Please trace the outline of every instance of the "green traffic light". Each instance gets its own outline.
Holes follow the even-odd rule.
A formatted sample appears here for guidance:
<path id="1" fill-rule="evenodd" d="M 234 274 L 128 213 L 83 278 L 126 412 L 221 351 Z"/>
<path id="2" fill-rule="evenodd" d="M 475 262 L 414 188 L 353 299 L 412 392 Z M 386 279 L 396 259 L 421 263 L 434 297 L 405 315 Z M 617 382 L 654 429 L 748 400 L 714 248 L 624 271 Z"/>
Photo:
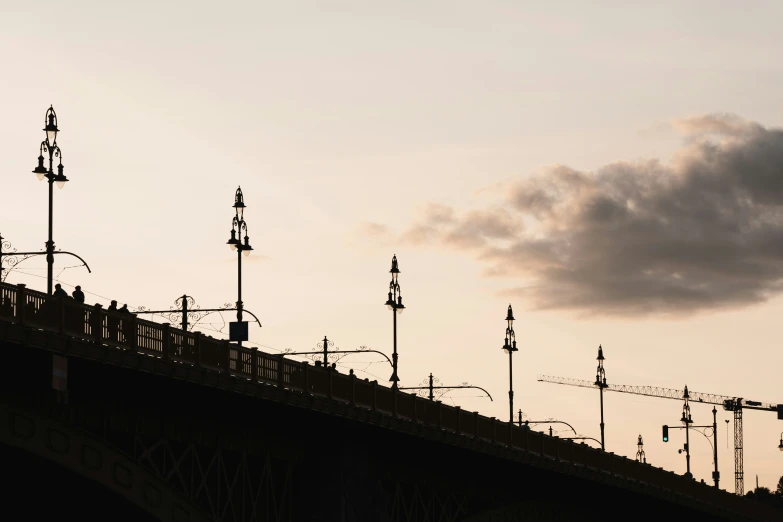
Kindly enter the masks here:
<path id="1" fill-rule="evenodd" d="M 663 428 L 663 440 L 664 442 L 668 442 L 669 438 L 668 433 L 668 429 L 669 429 L 668 425 L 665 425 L 661 428 Z"/>

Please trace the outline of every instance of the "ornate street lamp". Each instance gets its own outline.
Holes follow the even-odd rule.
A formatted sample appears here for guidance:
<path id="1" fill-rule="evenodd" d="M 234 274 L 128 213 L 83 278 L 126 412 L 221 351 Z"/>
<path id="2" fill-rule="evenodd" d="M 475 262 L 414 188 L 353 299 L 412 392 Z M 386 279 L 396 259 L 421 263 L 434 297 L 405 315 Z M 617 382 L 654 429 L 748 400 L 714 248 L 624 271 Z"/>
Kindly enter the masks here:
<path id="1" fill-rule="evenodd" d="M 47 177 L 49 190 L 48 211 L 48 240 L 46 244 L 47 272 L 47 294 L 52 295 L 54 250 L 53 231 L 53 185 L 56 184 L 61 189 L 68 180 L 63 173 L 62 152 L 56 141 L 59 130 L 57 123 L 57 117 L 52 105 L 46 112 L 44 130 L 47 138 L 41 142 L 39 149 L 38 165 L 33 171 L 40 181 Z M 48 154 L 49 162 L 48 170 L 44 165 L 44 153 Z M 54 158 L 58 158 L 57 174 L 54 173 Z"/>
<path id="2" fill-rule="evenodd" d="M 509 304 L 506 318 L 507 324 L 503 349 L 509 356 L 509 404 L 510 410 L 509 422 L 512 427 L 514 423 L 513 408 L 513 363 L 512 358 L 513 354 L 517 349 L 513 324 L 514 319 L 511 305 Z"/>
<path id="3" fill-rule="evenodd" d="M 242 256 L 248 256 L 253 249 L 249 243 L 249 239 L 247 233 L 247 226 L 243 216 L 245 206 L 240 186 L 235 193 L 235 202 L 233 206 L 235 210 L 235 215 L 232 220 L 232 228 L 230 238 L 227 242 L 232 251 L 237 251 L 238 259 L 238 296 L 236 304 L 237 316 L 237 321 L 230 323 L 230 341 L 236 341 L 240 347 L 243 341 L 248 341 L 248 323 L 242 320 L 243 316 L 242 287 Z M 244 232 L 244 242 L 240 238 Z"/>
<path id="4" fill-rule="evenodd" d="M 398 374 L 397 334 L 397 314 L 401 314 L 406 307 L 402 304 L 400 287 L 398 281 L 399 270 L 396 255 L 393 255 L 392 264 L 390 272 L 392 274 L 389 286 L 388 298 L 385 304 L 389 310 L 393 311 L 393 353 L 392 358 L 393 368 L 393 372 L 389 380 L 392 381 L 392 390 L 398 390 L 398 383 L 399 379 Z"/>
<path id="5" fill-rule="evenodd" d="M 601 449 L 605 451 L 604 424 L 603 395 L 604 391 L 608 386 L 606 381 L 605 372 L 603 365 L 604 358 L 601 345 L 599 345 L 598 354 L 597 358 L 598 362 L 595 385 L 599 388 L 600 394 L 600 412 L 601 420 L 600 424 L 601 438 Z"/>
<path id="6" fill-rule="evenodd" d="M 684 424 L 686 433 L 686 441 L 684 449 L 686 453 L 686 476 L 691 477 L 692 475 L 690 471 L 689 434 L 689 425 L 693 423 L 690 410 L 689 401 L 689 394 L 687 384 L 684 388 L 683 399 L 684 401 L 682 415 L 680 421 Z"/>
<path id="7" fill-rule="evenodd" d="M 641 435 L 638 436 L 638 441 L 637 445 L 638 447 L 636 455 L 636 460 L 637 462 L 641 462 L 646 464 L 646 457 L 645 453 L 643 449 L 643 440 Z"/>

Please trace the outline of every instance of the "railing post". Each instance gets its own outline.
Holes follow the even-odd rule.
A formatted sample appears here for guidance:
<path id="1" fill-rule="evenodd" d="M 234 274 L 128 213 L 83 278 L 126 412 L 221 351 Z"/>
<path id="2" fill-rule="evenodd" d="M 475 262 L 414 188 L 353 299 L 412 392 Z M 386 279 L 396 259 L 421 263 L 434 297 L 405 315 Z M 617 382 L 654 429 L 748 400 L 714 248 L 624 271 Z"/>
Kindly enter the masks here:
<path id="1" fill-rule="evenodd" d="M 128 326 L 127 330 L 129 335 L 127 340 L 129 344 L 129 348 L 134 351 L 137 351 L 138 345 L 138 334 L 137 317 L 134 315 L 130 315 L 123 319 L 123 321 L 128 320 Z"/>
<path id="2" fill-rule="evenodd" d="M 495 417 L 491 417 L 492 423 L 492 442 L 495 443 L 496 441 L 496 422 L 497 422 Z"/>
<path id="3" fill-rule="evenodd" d="M 373 411 L 377 411 L 377 380 L 373 380 L 375 381 L 372 381 L 372 409 Z"/>
<path id="4" fill-rule="evenodd" d="M 397 389 L 396 388 L 392 388 L 392 416 L 396 418 L 397 416 L 397 394 L 399 393 Z"/>
<path id="5" fill-rule="evenodd" d="M 283 388 L 285 383 L 284 380 L 284 363 L 285 359 L 283 354 L 278 356 L 279 360 L 278 359 L 277 376 L 277 383 L 279 387 Z"/>
<path id="6" fill-rule="evenodd" d="M 163 323 L 162 328 L 163 332 L 162 333 L 162 357 L 166 360 L 170 359 L 170 342 L 171 338 L 170 331 L 170 323 Z"/>
<path id="7" fill-rule="evenodd" d="M 443 406 L 441 402 L 437 401 L 438 406 L 437 407 L 438 411 L 437 422 L 437 427 L 442 430 L 442 410 Z"/>
<path id="8" fill-rule="evenodd" d="M 474 438 L 478 439 L 479 436 L 478 431 L 479 431 L 478 426 L 479 420 L 479 416 L 478 412 L 474 412 L 474 426 L 475 430 L 474 434 Z"/>
<path id="9" fill-rule="evenodd" d="M 103 339 L 103 316 L 102 305 L 98 303 L 94 305 L 91 316 L 92 328 L 92 334 L 96 342 L 101 343 Z"/>
<path id="10" fill-rule="evenodd" d="M 26 284 L 17 284 L 16 309 L 16 314 L 17 324 L 25 324 L 26 306 Z"/>
<path id="11" fill-rule="evenodd" d="M 350 402 L 351 406 L 356 406 L 356 402 L 355 395 L 356 389 L 355 385 L 356 381 L 356 376 L 353 372 L 353 370 L 351 370 L 350 377 Z"/>
<path id="12" fill-rule="evenodd" d="M 61 336 L 64 332 L 65 316 L 65 307 L 64 298 L 58 298 L 57 301 L 58 318 L 57 329 L 58 332 Z"/>
<path id="13" fill-rule="evenodd" d="M 456 432 L 458 435 L 461 434 L 461 407 L 456 405 L 457 415 Z"/>
<path id="14" fill-rule="evenodd" d="M 230 354 L 231 352 L 230 341 L 226 339 L 223 343 L 225 372 L 230 373 L 231 371 L 231 361 Z"/>
<path id="15" fill-rule="evenodd" d="M 308 395 L 310 395 L 309 374 L 309 362 L 306 361 L 301 363 L 302 364 L 304 388 L 303 392 Z"/>
<path id="16" fill-rule="evenodd" d="M 327 374 L 327 398 L 331 399 L 333 396 L 333 372 L 329 367 L 325 367 L 325 370 Z"/>
<path id="17" fill-rule="evenodd" d="M 253 383 L 258 381 L 258 347 L 254 347 L 250 349 L 251 353 L 251 367 L 252 379 Z"/>
<path id="18" fill-rule="evenodd" d="M 194 332 L 194 363 L 196 367 L 201 367 L 201 346 L 202 332 Z"/>
<path id="19" fill-rule="evenodd" d="M 415 422 L 418 422 L 417 409 L 417 407 L 418 399 L 416 395 L 411 395 L 413 407 L 413 419 L 411 419 Z"/>

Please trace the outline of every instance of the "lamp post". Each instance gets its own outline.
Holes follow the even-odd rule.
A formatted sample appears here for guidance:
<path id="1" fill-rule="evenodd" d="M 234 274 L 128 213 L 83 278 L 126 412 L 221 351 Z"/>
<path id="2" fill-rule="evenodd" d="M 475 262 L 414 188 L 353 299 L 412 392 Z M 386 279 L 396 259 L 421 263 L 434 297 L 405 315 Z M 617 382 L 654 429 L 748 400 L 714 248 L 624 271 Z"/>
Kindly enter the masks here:
<path id="1" fill-rule="evenodd" d="M 54 250 L 53 231 L 53 184 L 57 183 L 58 188 L 62 188 L 68 180 L 63 173 L 62 153 L 56 141 L 59 130 L 57 124 L 57 117 L 52 105 L 45 114 L 45 127 L 46 139 L 41 142 L 39 149 L 38 165 L 32 172 L 36 174 L 39 180 L 43 180 L 44 176 L 48 181 L 48 239 L 46 243 L 47 273 L 47 294 L 52 295 Z M 48 170 L 44 165 L 44 153 L 48 153 L 49 165 Z M 54 174 L 54 158 L 58 158 L 57 175 Z"/>
<path id="2" fill-rule="evenodd" d="M 601 449 L 605 451 L 604 421 L 603 397 L 604 389 L 608 387 L 606 380 L 603 364 L 604 358 L 601 345 L 599 345 L 598 354 L 597 358 L 598 362 L 595 385 L 599 388 L 600 398 L 600 412 L 601 420 L 600 424 L 601 438 Z"/>
<path id="3" fill-rule="evenodd" d="M 567 440 L 571 441 L 576 440 L 591 440 L 595 442 L 600 444 L 600 441 L 592 437 L 580 436 L 576 437 L 564 437 L 563 440 Z"/>
<path id="4" fill-rule="evenodd" d="M 462 384 L 454 386 L 445 386 L 439 385 L 439 379 L 434 377 L 432 373 L 430 373 L 428 379 L 423 382 L 421 386 L 411 387 L 400 387 L 399 390 L 417 390 L 418 393 L 426 392 L 427 397 L 430 401 L 434 401 L 436 393 L 435 390 L 440 390 L 437 392 L 439 399 L 451 390 L 460 389 L 476 389 L 484 392 L 491 401 L 494 401 L 488 391 L 481 387 L 464 382 Z"/>
<path id="5" fill-rule="evenodd" d="M 552 419 L 541 421 L 537 421 L 523 420 L 523 413 L 521 409 L 518 412 L 518 426 L 527 428 L 528 430 L 530 424 L 550 424 L 550 435 L 552 430 L 551 425 L 556 423 L 563 424 L 567 426 L 573 431 L 575 436 L 579 435 L 573 427 L 573 426 L 566 422 L 554 419 Z"/>
<path id="6" fill-rule="evenodd" d="M 686 476 L 690 478 L 692 475 L 690 471 L 689 434 L 689 425 L 693 422 L 690 411 L 689 400 L 689 396 L 687 384 L 684 389 L 683 398 L 684 402 L 681 422 L 685 425 L 686 437 L 685 449 L 686 455 Z"/>
<path id="7" fill-rule="evenodd" d="M 513 406 L 513 362 L 512 358 L 513 354 L 517 349 L 513 324 L 514 319 L 511 305 L 509 304 L 506 318 L 507 324 L 503 348 L 504 352 L 508 353 L 509 357 L 509 414 L 510 412 L 509 421 L 511 427 L 514 423 Z"/>
<path id="8" fill-rule="evenodd" d="M 224 304 L 222 308 L 204 309 L 195 304 L 195 299 L 191 296 L 187 295 L 183 295 L 174 301 L 176 308 L 170 308 L 167 310 L 150 310 L 142 306 L 132 312 L 135 314 L 141 314 L 160 315 L 168 319 L 170 323 L 179 325 L 182 330 L 187 331 L 191 330 L 205 317 L 213 313 L 233 311 L 237 311 L 237 308 L 228 303 Z M 257 316 L 247 309 L 243 307 L 243 313 L 246 313 L 253 317 L 260 327 L 262 326 Z"/>
<path id="9" fill-rule="evenodd" d="M 646 457 L 645 453 L 643 449 L 643 440 L 641 435 L 639 435 L 638 438 L 636 458 L 636 462 L 641 462 L 646 464 Z"/>
<path id="10" fill-rule="evenodd" d="M 717 438 L 717 410 L 714 406 L 712 411 L 713 415 L 713 424 L 712 428 L 713 432 L 713 447 L 714 469 L 712 475 L 714 482 L 716 488 L 719 488 L 719 481 L 720 475 L 718 465 Z"/>
<path id="11" fill-rule="evenodd" d="M 392 358 L 393 372 L 389 380 L 391 381 L 393 390 L 398 390 L 398 383 L 399 379 L 398 374 L 397 334 L 397 314 L 401 314 L 405 308 L 401 300 L 401 291 L 398 282 L 398 276 L 400 272 L 396 256 L 394 254 L 390 272 L 392 274 L 389 286 L 388 298 L 386 304 L 387 308 L 393 312 L 393 353 Z"/>
<path id="12" fill-rule="evenodd" d="M 242 341 L 248 340 L 248 331 L 247 322 L 242 321 L 243 315 L 242 288 L 242 256 L 248 256 L 253 249 L 250 245 L 247 233 L 247 226 L 243 216 L 245 206 L 240 186 L 235 193 L 235 202 L 233 206 L 235 210 L 235 215 L 232 220 L 232 224 L 231 237 L 227 243 L 231 249 L 237 251 L 238 267 L 238 295 L 236 304 L 237 316 L 237 321 L 230 324 L 230 340 L 237 342 L 239 346 L 242 346 Z M 239 239 L 244 232 L 244 243 Z"/>

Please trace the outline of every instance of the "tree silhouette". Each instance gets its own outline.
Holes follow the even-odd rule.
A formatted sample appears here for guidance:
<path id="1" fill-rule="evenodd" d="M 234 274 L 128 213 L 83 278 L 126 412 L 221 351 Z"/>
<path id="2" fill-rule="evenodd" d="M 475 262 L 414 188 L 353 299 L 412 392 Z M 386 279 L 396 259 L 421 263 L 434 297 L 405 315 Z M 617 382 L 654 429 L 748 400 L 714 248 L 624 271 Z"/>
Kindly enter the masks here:
<path id="1" fill-rule="evenodd" d="M 783 476 L 779 481 L 775 492 L 773 493 L 768 487 L 760 487 L 746 493 L 746 498 L 752 499 L 763 504 L 781 509 L 783 509 L 783 495 L 779 492 L 783 491 Z"/>

